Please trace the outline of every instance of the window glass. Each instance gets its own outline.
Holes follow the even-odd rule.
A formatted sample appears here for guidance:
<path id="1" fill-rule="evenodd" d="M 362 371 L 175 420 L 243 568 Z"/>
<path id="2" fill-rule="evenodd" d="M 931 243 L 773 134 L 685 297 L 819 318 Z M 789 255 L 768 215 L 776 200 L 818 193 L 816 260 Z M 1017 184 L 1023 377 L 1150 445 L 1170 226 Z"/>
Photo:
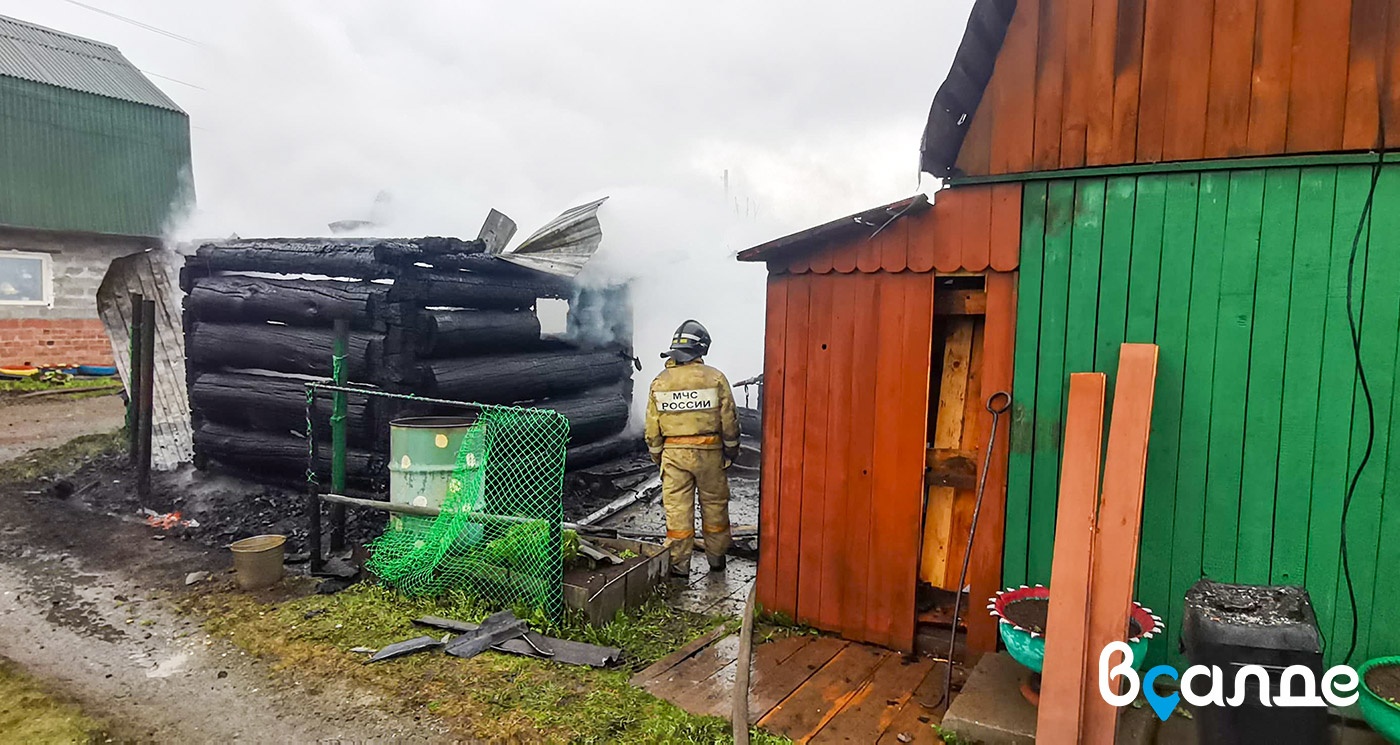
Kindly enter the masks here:
<path id="1" fill-rule="evenodd" d="M 47 304 L 49 300 L 47 296 L 48 285 L 49 257 L 43 254 L 36 254 L 0 251 L 0 304 Z"/>

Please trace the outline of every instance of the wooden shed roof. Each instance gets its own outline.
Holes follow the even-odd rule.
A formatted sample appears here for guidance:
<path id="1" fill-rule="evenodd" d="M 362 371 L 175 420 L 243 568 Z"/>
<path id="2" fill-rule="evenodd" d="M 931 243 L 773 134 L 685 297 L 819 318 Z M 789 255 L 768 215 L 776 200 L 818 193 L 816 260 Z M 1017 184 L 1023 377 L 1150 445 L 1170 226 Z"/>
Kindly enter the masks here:
<path id="1" fill-rule="evenodd" d="M 936 176 L 992 175 L 1172 161 L 1368 150 L 1376 147 L 1381 116 L 1386 121 L 1386 147 L 1400 147 L 1400 4 L 1384 0 L 977 0 L 957 59 L 934 100 L 922 148 L 924 170 Z M 994 54 L 994 69 L 986 71 L 985 60 Z"/>

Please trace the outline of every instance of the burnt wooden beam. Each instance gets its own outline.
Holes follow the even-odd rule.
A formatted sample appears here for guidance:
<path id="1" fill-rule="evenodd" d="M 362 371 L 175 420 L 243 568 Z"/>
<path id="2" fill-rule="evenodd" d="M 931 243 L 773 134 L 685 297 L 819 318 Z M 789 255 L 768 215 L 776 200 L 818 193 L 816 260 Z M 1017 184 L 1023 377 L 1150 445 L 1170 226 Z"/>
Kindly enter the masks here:
<path id="1" fill-rule="evenodd" d="M 204 422 L 194 430 L 193 439 L 197 458 L 212 459 L 224 464 L 246 468 L 254 477 L 265 472 L 283 474 L 304 472 L 307 464 L 308 444 L 304 438 L 276 433 L 253 432 L 212 422 Z M 377 478 L 382 474 L 387 462 L 384 457 L 365 450 L 350 448 L 345 455 L 347 476 L 361 480 Z M 330 451 L 328 440 L 318 446 L 318 471 L 324 476 L 329 473 Z"/>
<path id="2" fill-rule="evenodd" d="M 440 396 L 482 403 L 507 403 L 576 393 L 595 387 L 620 381 L 630 370 L 631 360 L 618 351 L 610 350 L 590 352 L 566 350 L 549 352 L 493 355 L 428 361 L 425 365 L 425 383 L 433 393 Z"/>
<path id="3" fill-rule="evenodd" d="M 571 297 L 571 289 L 555 280 L 532 277 L 493 276 L 466 272 L 447 272 L 429 273 L 418 271 L 395 282 L 389 298 L 395 301 L 414 302 L 421 307 L 444 307 L 486 309 L 525 309 L 534 307 L 538 298 Z"/>
<path id="4" fill-rule="evenodd" d="M 373 325 L 374 317 L 387 300 L 389 285 L 370 282 L 350 282 L 331 280 L 268 279 L 231 275 L 208 277 L 196 281 L 184 301 L 194 320 L 224 322 L 276 321 L 297 326 L 330 326 L 335 319 L 348 319 L 354 328 L 367 329 Z"/>
<path id="5" fill-rule="evenodd" d="M 526 350 L 540 345 L 540 324 L 535 312 L 528 310 L 425 310 L 419 315 L 420 323 L 417 338 L 419 352 L 425 357 L 445 357 L 472 353 L 509 352 Z"/>
<path id="6" fill-rule="evenodd" d="M 245 430 L 302 434 L 306 431 L 306 378 L 286 377 L 244 372 L 205 372 L 197 375 L 190 387 L 191 406 L 201 420 L 206 420 Z M 350 394 L 347 401 L 347 431 L 352 443 L 376 447 L 376 421 L 371 403 L 366 396 Z M 316 408 L 315 432 L 320 436 L 328 436 L 332 394 L 326 391 L 318 391 L 317 398 L 320 403 Z"/>
<path id="7" fill-rule="evenodd" d="M 204 271 L 252 271 L 279 274 L 313 274 L 334 277 L 383 278 L 396 276 L 397 268 L 379 261 L 374 255 L 374 245 L 381 241 L 358 239 L 260 239 L 208 243 L 201 245 L 186 263 Z"/>
<path id="8" fill-rule="evenodd" d="M 187 338 L 187 354 L 190 362 L 198 368 L 259 369 L 324 377 L 330 376 L 333 341 L 330 329 L 297 327 L 270 324 L 244 323 L 237 324 L 195 323 Z M 369 381 L 372 373 L 377 373 L 380 367 L 377 362 L 382 344 L 382 335 L 364 332 L 351 333 L 347 364 L 350 380 Z"/>
<path id="9" fill-rule="evenodd" d="M 636 434 L 622 433 L 598 441 L 568 448 L 566 456 L 566 469 L 570 471 L 585 468 L 615 459 L 638 451 L 643 448 L 642 438 Z"/>

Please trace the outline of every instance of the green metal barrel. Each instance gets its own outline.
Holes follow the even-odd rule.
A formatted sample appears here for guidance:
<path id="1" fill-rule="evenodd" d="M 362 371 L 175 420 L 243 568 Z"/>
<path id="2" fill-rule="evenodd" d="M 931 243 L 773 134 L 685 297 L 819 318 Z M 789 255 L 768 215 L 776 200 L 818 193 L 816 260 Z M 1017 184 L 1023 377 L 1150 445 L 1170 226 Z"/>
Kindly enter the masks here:
<path id="1" fill-rule="evenodd" d="M 440 508 L 447 496 L 460 457 L 464 469 L 475 469 L 483 466 L 485 448 L 483 424 L 474 416 L 435 416 L 403 418 L 390 422 L 389 502 Z M 417 518 L 392 515 L 390 521 L 391 530 L 427 528 L 432 522 L 432 518 Z"/>

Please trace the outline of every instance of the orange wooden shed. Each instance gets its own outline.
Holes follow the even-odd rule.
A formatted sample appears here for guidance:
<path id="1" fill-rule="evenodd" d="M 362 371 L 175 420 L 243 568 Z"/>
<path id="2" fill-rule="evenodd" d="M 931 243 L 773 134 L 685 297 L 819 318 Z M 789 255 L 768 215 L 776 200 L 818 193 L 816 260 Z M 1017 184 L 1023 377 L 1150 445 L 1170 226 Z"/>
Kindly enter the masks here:
<path id="1" fill-rule="evenodd" d="M 763 486 L 758 597 L 766 608 L 847 637 L 909 650 L 915 640 L 918 582 L 953 589 L 970 506 L 967 472 L 986 443 L 985 395 L 1006 388 L 1016 399 L 993 461 L 969 582 L 968 646 L 981 652 L 995 647 L 995 624 L 979 609 L 997 586 L 1049 580 L 1065 387 L 1070 372 L 1098 370 L 1113 377 L 1122 342 L 1154 342 L 1162 351 L 1144 506 L 1138 596 L 1166 618 L 1169 633 L 1153 641 L 1150 661 L 1176 660 L 1169 637 L 1186 588 L 1204 575 L 1221 581 L 1307 583 L 1324 630 L 1345 635 L 1358 620 L 1358 649 L 1383 652 L 1400 643 L 1400 623 L 1371 623 L 1400 588 L 1400 576 L 1374 566 L 1400 557 L 1400 521 L 1380 498 L 1400 473 L 1400 373 L 1394 330 L 1400 316 L 1400 253 L 1370 248 L 1368 235 L 1400 235 L 1400 155 L 1376 152 L 1400 146 L 1400 5 L 1391 0 L 977 0 L 952 69 L 934 99 L 921 151 L 923 171 L 946 180 L 944 190 L 831 222 L 742 252 L 739 259 L 766 262 L 769 271 Z M 1355 286 L 1367 373 L 1382 395 L 1374 407 L 1381 425 L 1369 439 L 1349 426 L 1365 417 L 1348 334 L 1347 250 L 1357 244 L 1365 270 Z M 1338 564 L 1341 500 L 1359 457 L 1375 446 L 1390 459 L 1363 472 L 1350 525 L 1362 571 L 1354 605 Z M 1369 187 L 1377 210 L 1362 219 Z"/>
<path id="2" fill-rule="evenodd" d="M 768 263 L 765 419 L 758 601 L 766 608 L 850 638 L 912 651 L 916 630 L 915 591 L 921 572 L 945 587 L 961 565 L 962 549 L 947 537 L 965 535 L 973 504 L 967 476 L 976 472 L 991 418 L 981 403 L 989 392 L 1010 388 L 1021 205 L 1019 186 L 987 186 L 939 192 L 932 205 L 923 195 L 813 228 L 742 252 L 739 259 Z M 969 571 L 973 598 L 990 596 L 998 587 L 1002 549 L 1000 499 L 987 499 Z M 922 546 L 925 489 L 925 468 L 934 461 L 951 463 L 940 510 L 942 546 Z M 1004 488 L 1008 422 L 1003 423 L 987 489 L 994 496 Z M 972 623 L 979 647 L 994 643 L 994 623 Z M 946 361 L 958 383 L 958 395 L 940 390 Z M 951 440 L 933 451 L 940 425 Z"/>

